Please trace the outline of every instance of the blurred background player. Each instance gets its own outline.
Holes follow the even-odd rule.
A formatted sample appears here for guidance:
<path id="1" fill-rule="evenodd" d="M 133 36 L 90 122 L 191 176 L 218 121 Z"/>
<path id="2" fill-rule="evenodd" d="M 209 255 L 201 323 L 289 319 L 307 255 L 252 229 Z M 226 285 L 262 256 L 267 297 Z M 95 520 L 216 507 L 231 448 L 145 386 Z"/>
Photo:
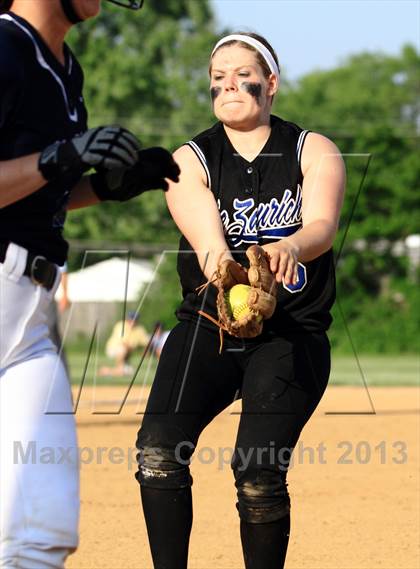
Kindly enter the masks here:
<path id="1" fill-rule="evenodd" d="M 62 235 L 67 210 L 97 204 L 104 200 L 124 201 L 150 189 L 167 188 L 166 178 L 177 179 L 178 169 L 169 152 L 159 148 L 140 150 L 135 135 L 118 126 L 107 126 L 87 130 L 87 113 L 83 98 L 83 72 L 64 39 L 72 25 L 97 15 L 100 9 L 101 0 L 0 0 L 0 406 L 0 566 L 34 569 L 63 567 L 66 557 L 78 546 L 79 475 L 75 426 L 69 381 L 48 332 L 47 315 L 60 279 L 59 269 L 66 261 L 68 246 Z M 56 457 L 47 462 L 40 457 L 43 448 L 51 448 Z M 142 4 L 129 0 L 121 0 L 120 4 L 136 9 Z M 73 451 L 60 461 L 60 448 Z M 97 169 L 95 174 L 83 175 L 93 168 Z M 28 459 L 27 448 L 34 452 Z"/>
<path id="2" fill-rule="evenodd" d="M 134 372 L 134 367 L 130 365 L 130 358 L 135 351 L 147 346 L 150 338 L 143 326 L 137 323 L 138 317 L 137 313 L 130 310 L 127 314 L 127 318 L 116 323 L 112 331 L 112 333 L 106 344 L 106 354 L 108 358 L 115 360 L 115 367 L 102 366 L 99 371 L 99 375 L 104 376 L 120 376 L 129 375 Z"/>
<path id="3" fill-rule="evenodd" d="M 163 348 L 166 341 L 170 333 L 170 330 L 165 330 L 162 323 L 159 321 L 154 324 L 154 332 L 151 344 L 151 347 L 153 351 L 154 356 L 159 359 Z"/>

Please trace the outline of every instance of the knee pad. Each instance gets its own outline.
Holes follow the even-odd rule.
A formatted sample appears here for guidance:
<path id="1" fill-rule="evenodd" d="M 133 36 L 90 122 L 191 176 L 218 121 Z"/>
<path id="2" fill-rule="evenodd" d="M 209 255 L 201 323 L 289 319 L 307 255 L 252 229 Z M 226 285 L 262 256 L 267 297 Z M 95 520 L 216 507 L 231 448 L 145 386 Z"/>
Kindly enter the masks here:
<path id="1" fill-rule="evenodd" d="M 261 470 L 252 475 L 237 477 L 236 484 L 238 501 L 236 505 L 241 520 L 250 523 L 266 523 L 276 521 L 288 515 L 290 511 L 290 498 L 287 489 L 287 484 L 285 480 L 285 474 L 271 470 Z"/>
<path id="2" fill-rule="evenodd" d="M 140 485 L 154 488 L 167 489 L 177 489 L 191 486 L 193 481 L 189 468 L 189 457 L 178 456 L 177 450 L 159 447 L 140 447 L 137 457 L 139 468 L 136 477 Z"/>

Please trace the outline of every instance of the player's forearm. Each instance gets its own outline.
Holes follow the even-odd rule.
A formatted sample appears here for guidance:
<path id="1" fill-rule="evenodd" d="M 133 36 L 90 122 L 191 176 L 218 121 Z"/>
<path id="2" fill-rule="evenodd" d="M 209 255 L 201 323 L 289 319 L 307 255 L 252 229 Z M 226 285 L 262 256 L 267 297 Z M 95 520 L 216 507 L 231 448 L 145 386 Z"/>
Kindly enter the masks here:
<path id="1" fill-rule="evenodd" d="M 231 253 L 228 248 L 226 242 L 223 240 L 218 243 L 214 243 L 210 246 L 209 244 L 200 246 L 195 249 L 200 266 L 202 271 L 208 280 L 214 279 L 215 272 L 219 263 L 223 260 L 233 258 Z"/>
<path id="2" fill-rule="evenodd" d="M 308 224 L 291 236 L 285 239 L 293 244 L 298 249 L 298 260 L 304 262 L 310 261 L 318 257 L 331 248 L 336 234 L 337 227 L 329 221 L 320 219 L 320 220 L 313 221 Z"/>
<path id="3" fill-rule="evenodd" d="M 75 186 L 72 191 L 70 197 L 67 208 L 69 210 L 79 209 L 100 203 L 99 199 L 92 189 L 89 178 L 89 176 L 84 176 Z"/>
<path id="4" fill-rule="evenodd" d="M 38 164 L 40 153 L 34 154 L 11 160 L 0 162 L 0 208 L 3 208 L 16 202 L 26 197 L 40 189 L 47 183 L 39 170 Z"/>
<path id="5" fill-rule="evenodd" d="M 202 212 L 207 210 L 199 208 L 198 210 L 191 209 L 186 217 L 188 223 L 180 223 L 179 227 L 194 250 L 197 256 L 200 267 L 208 280 L 212 278 L 220 261 L 227 258 L 232 259 L 232 256 L 229 250 L 224 236 L 222 223 L 218 214 L 213 219 L 211 210 L 207 212 L 207 215 L 203 216 Z"/>
<path id="6" fill-rule="evenodd" d="M 226 242 L 218 208 L 211 192 L 206 190 L 195 195 L 182 195 L 173 200 L 171 190 L 166 195 L 168 206 L 175 222 L 197 255 L 201 270 L 210 281 L 220 260 L 232 257 Z"/>
<path id="7" fill-rule="evenodd" d="M 222 226 L 220 222 L 220 218 L 215 219 L 213 223 L 209 218 L 205 219 L 200 215 L 198 211 L 190 211 L 190 215 L 189 219 L 194 221 L 190 221 L 186 224 L 179 224 L 179 229 L 181 230 L 195 252 L 197 256 L 200 267 L 208 280 L 212 278 L 220 261 L 227 258 L 232 259 L 232 256 L 228 248 L 224 235 Z"/>

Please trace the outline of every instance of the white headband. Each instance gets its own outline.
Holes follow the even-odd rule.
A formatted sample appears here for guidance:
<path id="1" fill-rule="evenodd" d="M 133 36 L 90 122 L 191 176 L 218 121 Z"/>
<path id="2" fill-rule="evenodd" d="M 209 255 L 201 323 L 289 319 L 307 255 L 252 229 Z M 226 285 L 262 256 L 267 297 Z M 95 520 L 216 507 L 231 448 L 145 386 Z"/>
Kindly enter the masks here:
<path id="1" fill-rule="evenodd" d="M 240 41 L 245 43 L 253 47 L 262 55 L 268 66 L 270 70 L 276 77 L 279 83 L 280 79 L 280 71 L 278 66 L 276 62 L 269 49 L 258 40 L 252 37 L 244 35 L 238 34 L 233 34 L 224 37 L 217 43 L 212 52 L 211 57 L 212 57 L 217 49 L 226 43 L 232 41 Z"/>

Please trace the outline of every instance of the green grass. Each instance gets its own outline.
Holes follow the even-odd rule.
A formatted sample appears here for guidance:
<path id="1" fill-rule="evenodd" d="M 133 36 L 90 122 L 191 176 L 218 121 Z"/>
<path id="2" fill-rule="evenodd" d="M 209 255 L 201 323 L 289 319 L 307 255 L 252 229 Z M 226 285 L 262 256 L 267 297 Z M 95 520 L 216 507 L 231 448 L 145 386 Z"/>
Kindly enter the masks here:
<path id="1" fill-rule="evenodd" d="M 420 357 L 416 355 L 359 355 L 358 360 L 353 356 L 336 355 L 332 353 L 332 367 L 330 379 L 330 385 L 345 385 L 364 386 L 363 376 L 368 386 L 412 386 L 419 385 L 420 373 Z M 87 354 L 80 347 L 68 349 L 67 354 L 71 372 L 72 383 L 76 385 L 80 383 L 86 363 Z M 157 365 L 157 360 L 148 356 L 143 362 L 135 381 L 135 385 L 148 384 L 152 383 Z M 96 385 L 128 385 L 134 376 L 126 377 L 97 377 Z M 93 355 L 86 371 L 85 385 L 92 385 L 94 380 L 95 361 Z M 111 361 L 104 356 L 99 355 L 97 359 L 97 370 L 102 365 L 112 365 Z M 140 356 L 132 358 L 132 364 L 135 368 L 140 360 Z"/>
<path id="2" fill-rule="evenodd" d="M 86 365 L 87 354 L 81 351 L 69 350 L 67 354 L 70 369 L 71 381 L 73 385 L 80 385 L 83 377 L 85 377 L 84 382 L 85 385 L 93 385 L 94 382 L 97 385 L 129 385 L 133 378 L 135 373 L 122 377 L 116 377 L 112 376 L 106 377 L 99 377 L 95 371 L 100 369 L 101 365 L 112 366 L 113 362 L 103 356 L 98 358 L 96 363 L 93 354 L 88 364 L 85 376 L 84 373 Z M 153 380 L 157 366 L 157 362 L 156 358 L 147 356 L 143 362 L 135 379 L 135 385 L 151 384 Z M 141 354 L 137 358 L 133 357 L 131 363 L 135 370 L 140 362 Z M 95 381 L 95 375 L 97 376 Z"/>
<path id="3" fill-rule="evenodd" d="M 420 371 L 420 355 L 358 355 L 358 360 L 353 356 L 334 356 L 334 352 L 332 355 L 332 367 L 330 379 L 330 384 L 337 385 L 364 385 L 363 377 L 369 386 L 410 386 L 419 385 Z"/>

